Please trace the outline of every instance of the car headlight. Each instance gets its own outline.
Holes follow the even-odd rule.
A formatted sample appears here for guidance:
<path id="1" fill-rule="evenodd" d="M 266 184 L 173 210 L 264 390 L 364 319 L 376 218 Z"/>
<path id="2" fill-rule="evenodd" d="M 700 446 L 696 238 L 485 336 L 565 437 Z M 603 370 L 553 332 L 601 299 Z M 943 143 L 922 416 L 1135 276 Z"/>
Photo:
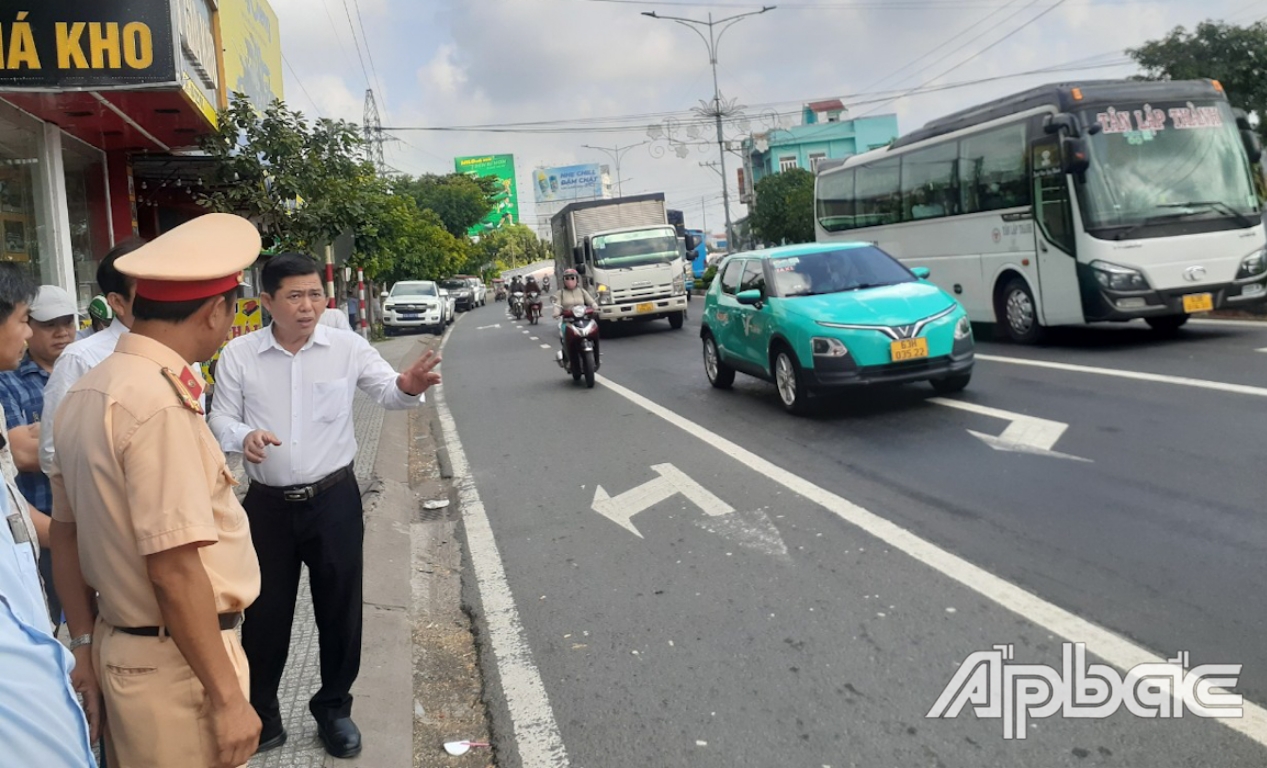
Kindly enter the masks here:
<path id="1" fill-rule="evenodd" d="M 608 286 L 601 284 L 596 287 L 597 300 L 600 305 L 612 305 L 614 300 L 613 296 Z"/>
<path id="2" fill-rule="evenodd" d="M 1267 272 L 1267 249 L 1260 249 L 1260 250 L 1243 259 L 1240 265 L 1236 278 L 1237 280 L 1252 279 L 1250 278 L 1260 277 Z"/>
<path id="3" fill-rule="evenodd" d="M 674 277 L 672 284 L 672 291 L 673 295 L 680 295 L 685 293 L 685 277 L 681 275 Z"/>
<path id="4" fill-rule="evenodd" d="M 1090 267 L 1094 270 L 1097 281 L 1104 288 L 1117 291 L 1145 291 L 1150 290 L 1150 285 L 1142 273 L 1136 270 L 1102 261 L 1092 261 Z"/>
<path id="5" fill-rule="evenodd" d="M 955 327 L 954 336 L 955 340 L 962 340 L 971 337 L 972 333 L 971 323 L 967 315 L 963 315 L 958 321 Z"/>
<path id="6" fill-rule="evenodd" d="M 837 339 L 829 337 L 816 337 L 811 340 L 813 355 L 819 357 L 839 358 L 847 356 L 849 353 L 847 348 L 844 343 Z"/>

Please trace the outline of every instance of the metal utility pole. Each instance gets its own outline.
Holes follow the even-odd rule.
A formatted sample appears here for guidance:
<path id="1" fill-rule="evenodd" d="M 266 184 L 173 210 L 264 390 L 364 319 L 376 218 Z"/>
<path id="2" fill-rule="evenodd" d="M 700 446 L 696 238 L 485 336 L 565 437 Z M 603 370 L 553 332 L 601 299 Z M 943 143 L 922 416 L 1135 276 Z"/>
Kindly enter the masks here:
<path id="1" fill-rule="evenodd" d="M 725 229 L 728 245 L 734 242 L 729 205 L 728 180 L 726 176 L 725 163 L 726 150 L 722 124 L 722 106 L 717 74 L 718 54 L 718 46 L 725 31 L 742 19 L 774 10 L 777 6 L 765 6 L 758 10 L 715 20 L 710 11 L 707 21 L 677 17 L 660 15 L 655 12 L 643 12 L 642 15 L 655 19 L 673 21 L 689 28 L 699 36 L 707 46 L 713 73 L 714 87 L 713 112 L 715 119 L 723 189 L 723 203 L 725 219 Z M 705 37 L 699 28 L 707 28 L 709 36 Z"/>
<path id="2" fill-rule="evenodd" d="M 621 158 L 628 150 L 651 143 L 647 141 L 643 141 L 638 143 L 622 147 L 616 146 L 610 148 L 587 145 L 582 145 L 583 147 L 603 152 L 612 158 L 616 170 L 617 182 L 617 197 L 623 197 L 623 191 L 621 169 Z"/>

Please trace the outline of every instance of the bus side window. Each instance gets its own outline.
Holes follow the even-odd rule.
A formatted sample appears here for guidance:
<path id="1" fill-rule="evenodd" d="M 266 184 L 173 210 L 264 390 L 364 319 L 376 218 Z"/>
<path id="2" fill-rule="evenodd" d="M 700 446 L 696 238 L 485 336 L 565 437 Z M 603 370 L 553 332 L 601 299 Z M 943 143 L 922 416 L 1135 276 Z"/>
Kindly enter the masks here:
<path id="1" fill-rule="evenodd" d="M 961 139 L 959 170 L 961 182 L 962 212 L 969 213 L 998 210 L 1030 205 L 1031 199 L 1026 162 L 1025 123 L 1017 123 Z"/>
<path id="2" fill-rule="evenodd" d="M 820 225 L 828 232 L 843 231 L 857 226 L 855 219 L 854 187 L 855 171 L 851 169 L 826 174 L 820 177 L 818 183 L 818 194 L 817 213 Z"/>

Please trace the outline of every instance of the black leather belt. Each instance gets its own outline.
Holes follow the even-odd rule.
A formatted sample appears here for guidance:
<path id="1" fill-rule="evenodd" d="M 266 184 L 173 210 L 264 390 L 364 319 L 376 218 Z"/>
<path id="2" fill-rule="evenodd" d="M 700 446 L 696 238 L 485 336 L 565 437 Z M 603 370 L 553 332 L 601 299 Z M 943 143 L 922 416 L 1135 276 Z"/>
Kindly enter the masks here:
<path id="1" fill-rule="evenodd" d="M 158 637 L 164 628 L 156 626 L 148 627 L 113 627 L 118 631 L 132 635 Z M 243 616 L 242 612 L 219 614 L 219 624 L 221 631 L 234 630 L 241 623 Z"/>
<path id="2" fill-rule="evenodd" d="M 310 500 L 353 475 L 353 465 L 351 464 L 309 485 L 282 487 L 271 486 L 252 481 L 250 489 L 256 489 L 269 496 L 291 502 L 301 502 Z"/>

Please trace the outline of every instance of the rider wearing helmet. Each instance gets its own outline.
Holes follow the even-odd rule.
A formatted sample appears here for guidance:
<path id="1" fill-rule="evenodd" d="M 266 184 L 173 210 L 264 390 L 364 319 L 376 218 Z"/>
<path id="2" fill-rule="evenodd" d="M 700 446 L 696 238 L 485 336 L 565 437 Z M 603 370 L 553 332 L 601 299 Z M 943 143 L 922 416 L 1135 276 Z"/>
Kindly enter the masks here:
<path id="1" fill-rule="evenodd" d="M 98 295 L 93 297 L 88 306 L 88 314 L 91 322 L 90 326 L 77 332 L 76 339 L 85 338 L 108 327 L 114 319 L 114 313 L 104 295 Z"/>
<path id="2" fill-rule="evenodd" d="M 576 270 L 569 268 L 563 272 L 563 285 L 553 298 L 553 316 L 557 318 L 569 311 L 576 305 L 581 304 L 593 308 L 597 308 L 598 304 L 590 293 L 579 286 L 579 276 Z"/>

